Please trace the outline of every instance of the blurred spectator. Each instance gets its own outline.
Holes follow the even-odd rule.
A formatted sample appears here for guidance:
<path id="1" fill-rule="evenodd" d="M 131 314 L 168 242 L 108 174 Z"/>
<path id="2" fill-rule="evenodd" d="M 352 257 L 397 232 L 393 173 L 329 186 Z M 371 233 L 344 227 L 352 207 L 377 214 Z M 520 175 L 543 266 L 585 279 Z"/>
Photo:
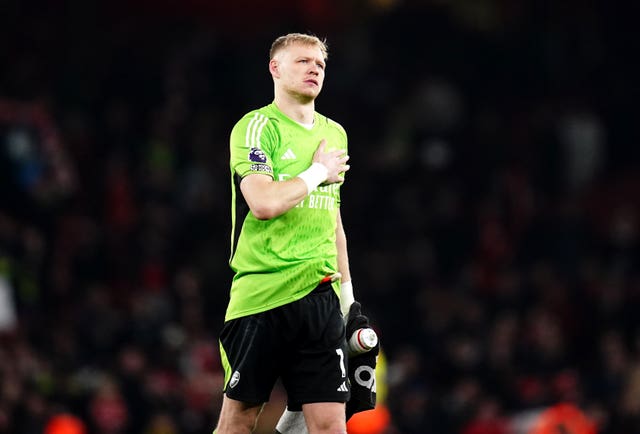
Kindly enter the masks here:
<path id="1" fill-rule="evenodd" d="M 86 434 L 86 428 L 84 423 L 78 418 L 72 415 L 66 414 L 61 414 L 52 416 L 45 427 L 44 434 Z"/>

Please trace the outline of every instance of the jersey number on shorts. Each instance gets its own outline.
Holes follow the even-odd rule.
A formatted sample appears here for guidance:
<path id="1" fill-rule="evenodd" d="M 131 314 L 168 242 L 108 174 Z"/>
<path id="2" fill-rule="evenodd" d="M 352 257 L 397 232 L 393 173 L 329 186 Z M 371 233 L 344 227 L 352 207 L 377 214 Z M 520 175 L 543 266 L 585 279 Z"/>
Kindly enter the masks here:
<path id="1" fill-rule="evenodd" d="M 341 348 L 337 348 L 336 351 L 340 359 L 340 367 L 342 374 L 342 378 L 346 377 L 346 370 L 344 362 L 344 353 L 342 349 Z"/>

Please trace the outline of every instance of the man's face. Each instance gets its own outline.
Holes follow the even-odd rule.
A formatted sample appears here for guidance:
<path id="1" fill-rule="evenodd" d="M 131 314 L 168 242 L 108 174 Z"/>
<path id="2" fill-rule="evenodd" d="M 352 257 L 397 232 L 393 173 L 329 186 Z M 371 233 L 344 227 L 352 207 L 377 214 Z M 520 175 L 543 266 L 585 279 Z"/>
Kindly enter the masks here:
<path id="1" fill-rule="evenodd" d="M 277 53 L 272 61 L 271 70 L 275 80 L 276 86 L 285 92 L 299 99 L 308 101 L 316 98 L 322 89 L 325 73 L 325 63 L 322 52 L 318 47 L 299 44 L 294 44 Z"/>

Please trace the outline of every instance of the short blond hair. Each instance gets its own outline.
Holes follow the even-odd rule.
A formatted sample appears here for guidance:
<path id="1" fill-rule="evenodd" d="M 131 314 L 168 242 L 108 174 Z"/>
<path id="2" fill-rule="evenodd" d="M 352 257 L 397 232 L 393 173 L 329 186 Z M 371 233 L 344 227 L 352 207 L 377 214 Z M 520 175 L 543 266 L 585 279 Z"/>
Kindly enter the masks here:
<path id="1" fill-rule="evenodd" d="M 321 51 L 325 62 L 328 58 L 328 47 L 325 39 L 321 39 L 314 35 L 301 33 L 291 33 L 279 37 L 272 43 L 269 55 L 272 60 L 277 53 L 277 52 L 293 44 L 300 44 L 310 46 L 317 46 Z"/>

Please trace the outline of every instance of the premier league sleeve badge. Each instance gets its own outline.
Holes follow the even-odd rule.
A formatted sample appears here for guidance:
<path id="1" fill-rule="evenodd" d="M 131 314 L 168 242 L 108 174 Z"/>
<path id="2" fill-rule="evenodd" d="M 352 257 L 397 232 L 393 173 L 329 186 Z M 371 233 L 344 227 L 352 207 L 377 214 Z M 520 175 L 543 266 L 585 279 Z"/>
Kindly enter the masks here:
<path id="1" fill-rule="evenodd" d="M 252 147 L 249 151 L 248 157 L 249 161 L 250 161 L 258 163 L 265 163 L 267 162 L 267 158 L 265 154 L 261 149 L 254 147 Z"/>

